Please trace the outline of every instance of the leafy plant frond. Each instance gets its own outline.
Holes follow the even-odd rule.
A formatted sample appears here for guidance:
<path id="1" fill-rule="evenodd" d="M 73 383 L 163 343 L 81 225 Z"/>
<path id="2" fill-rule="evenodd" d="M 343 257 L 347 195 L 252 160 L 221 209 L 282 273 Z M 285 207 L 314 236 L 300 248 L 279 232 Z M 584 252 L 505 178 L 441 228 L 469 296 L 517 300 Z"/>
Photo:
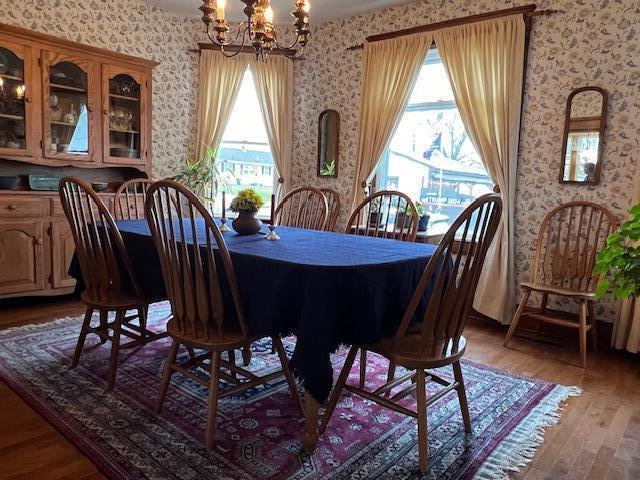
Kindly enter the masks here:
<path id="1" fill-rule="evenodd" d="M 640 296 L 640 204 L 630 209 L 631 218 L 621 225 L 619 229 L 612 233 L 607 239 L 605 247 L 598 253 L 594 270 L 594 274 L 603 276 L 596 287 L 596 294 L 599 299 L 607 293 L 612 293 L 616 298 L 623 299 Z"/>

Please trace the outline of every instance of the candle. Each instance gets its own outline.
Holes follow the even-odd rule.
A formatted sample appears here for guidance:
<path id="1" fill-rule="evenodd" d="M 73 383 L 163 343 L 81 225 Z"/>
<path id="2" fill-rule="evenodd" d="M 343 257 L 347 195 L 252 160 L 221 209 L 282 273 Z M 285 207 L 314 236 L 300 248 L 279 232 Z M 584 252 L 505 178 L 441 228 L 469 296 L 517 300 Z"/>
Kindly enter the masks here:
<path id="1" fill-rule="evenodd" d="M 222 219 L 226 219 L 226 193 L 224 190 L 222 193 Z"/>
<path id="2" fill-rule="evenodd" d="M 218 21 L 219 20 L 225 20 L 225 12 L 226 0 L 218 0 L 217 3 L 216 13 Z"/>
<path id="3" fill-rule="evenodd" d="M 275 194 L 272 194 L 271 199 L 271 216 L 270 221 L 272 226 L 276 225 L 275 224 Z"/>

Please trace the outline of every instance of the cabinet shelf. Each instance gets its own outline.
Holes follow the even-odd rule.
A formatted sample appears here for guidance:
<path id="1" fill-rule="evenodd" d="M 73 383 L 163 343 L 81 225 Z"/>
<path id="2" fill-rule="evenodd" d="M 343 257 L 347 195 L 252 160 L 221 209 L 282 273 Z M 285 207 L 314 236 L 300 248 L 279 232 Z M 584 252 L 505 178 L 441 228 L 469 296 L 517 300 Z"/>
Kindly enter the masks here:
<path id="1" fill-rule="evenodd" d="M 87 93 L 86 89 L 58 84 L 50 83 L 50 87 L 53 88 L 67 91 L 71 92 L 82 93 Z"/>
<path id="2" fill-rule="evenodd" d="M 24 121 L 24 116 L 14 115 L 10 114 L 0 113 L 0 118 L 10 119 L 11 120 L 15 120 Z"/>
<path id="3" fill-rule="evenodd" d="M 21 77 L 16 76 L 12 75 L 4 74 L 0 74 L 0 78 L 1 78 L 5 80 L 12 80 L 20 82 L 24 82 L 24 79 Z"/>
<path id="4" fill-rule="evenodd" d="M 75 123 L 70 123 L 58 121 L 51 121 L 51 123 L 52 125 L 68 127 L 75 127 L 78 125 Z"/>
<path id="5" fill-rule="evenodd" d="M 119 129 L 110 128 L 109 130 L 110 132 L 127 133 L 134 134 L 138 134 L 141 133 L 137 130 L 133 130 Z"/>
<path id="6" fill-rule="evenodd" d="M 135 102 L 139 102 L 140 100 L 139 98 L 126 96 L 114 94 L 109 94 L 109 97 L 112 98 L 122 100 L 130 101 Z"/>

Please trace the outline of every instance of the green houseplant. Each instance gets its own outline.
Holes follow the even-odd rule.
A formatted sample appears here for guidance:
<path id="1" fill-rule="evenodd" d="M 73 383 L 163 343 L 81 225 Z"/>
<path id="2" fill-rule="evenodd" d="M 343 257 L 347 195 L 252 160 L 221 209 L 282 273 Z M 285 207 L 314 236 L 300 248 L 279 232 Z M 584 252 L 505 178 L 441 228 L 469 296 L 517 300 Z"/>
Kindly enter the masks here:
<path id="1" fill-rule="evenodd" d="M 252 235 L 258 233 L 262 226 L 262 222 L 254 216 L 264 204 L 263 200 L 254 189 L 249 188 L 240 191 L 232 201 L 229 208 L 234 212 L 238 213 L 238 217 L 232 222 L 233 229 L 240 235 Z"/>
<path id="2" fill-rule="evenodd" d="M 206 205 L 211 205 L 215 200 L 216 195 L 220 186 L 227 183 L 219 161 L 217 157 L 217 152 L 207 145 L 203 157 L 196 161 L 189 158 L 185 158 L 182 171 L 171 179 L 183 184 L 188 188 Z"/>
<path id="3" fill-rule="evenodd" d="M 612 293 L 616 298 L 625 299 L 640 296 L 640 204 L 633 207 L 630 211 L 631 218 L 621 225 L 619 229 L 612 233 L 607 239 L 605 247 L 598 253 L 593 274 L 602 275 L 596 289 L 598 299 L 607 293 Z"/>

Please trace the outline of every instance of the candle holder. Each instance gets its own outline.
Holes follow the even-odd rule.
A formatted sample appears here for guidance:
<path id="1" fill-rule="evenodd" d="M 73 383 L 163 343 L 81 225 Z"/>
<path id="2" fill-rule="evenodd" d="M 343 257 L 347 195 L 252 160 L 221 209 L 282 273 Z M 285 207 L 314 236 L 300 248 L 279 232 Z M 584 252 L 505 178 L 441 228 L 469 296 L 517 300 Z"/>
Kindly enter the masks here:
<path id="1" fill-rule="evenodd" d="M 225 233 L 230 231 L 229 227 L 226 225 L 227 221 L 227 218 L 222 218 L 221 220 L 221 224 L 220 229 L 219 227 L 220 232 Z"/>
<path id="2" fill-rule="evenodd" d="M 264 239 L 272 241 L 280 240 L 280 238 L 275 231 L 276 226 L 272 224 L 268 226 L 269 230 L 269 233 L 265 235 Z"/>

